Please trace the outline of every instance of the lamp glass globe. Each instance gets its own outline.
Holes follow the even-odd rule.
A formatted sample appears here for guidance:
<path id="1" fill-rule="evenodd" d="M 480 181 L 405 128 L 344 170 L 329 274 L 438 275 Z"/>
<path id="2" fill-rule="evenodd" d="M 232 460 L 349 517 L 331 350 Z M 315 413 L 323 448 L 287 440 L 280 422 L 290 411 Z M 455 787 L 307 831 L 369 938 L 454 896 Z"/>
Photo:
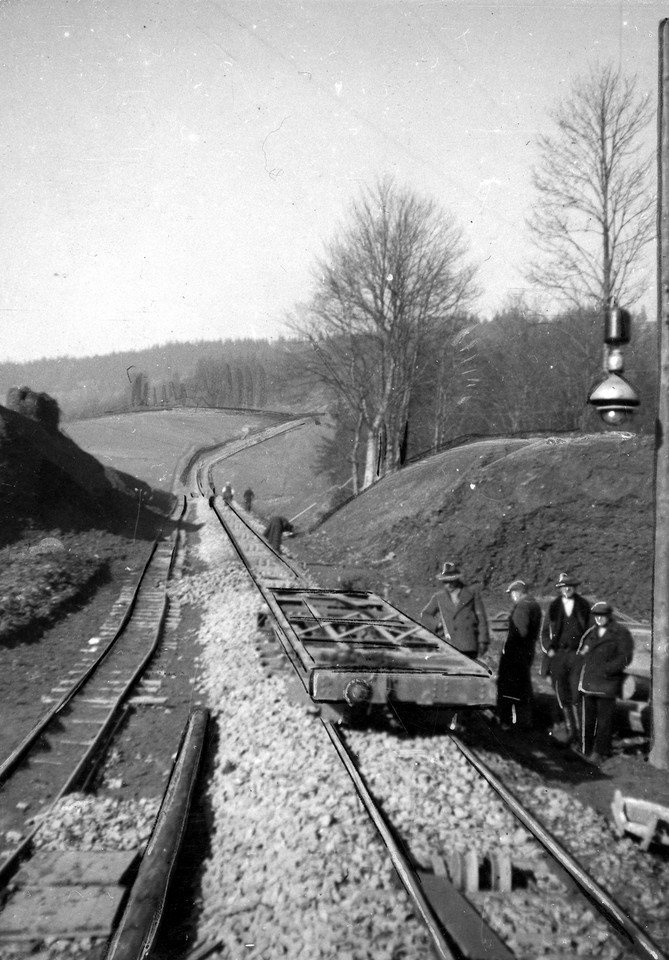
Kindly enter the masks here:
<path id="1" fill-rule="evenodd" d="M 599 411 L 601 418 L 607 426 L 619 426 L 626 422 L 628 418 L 628 413 L 626 410 L 613 408 L 603 410 Z"/>

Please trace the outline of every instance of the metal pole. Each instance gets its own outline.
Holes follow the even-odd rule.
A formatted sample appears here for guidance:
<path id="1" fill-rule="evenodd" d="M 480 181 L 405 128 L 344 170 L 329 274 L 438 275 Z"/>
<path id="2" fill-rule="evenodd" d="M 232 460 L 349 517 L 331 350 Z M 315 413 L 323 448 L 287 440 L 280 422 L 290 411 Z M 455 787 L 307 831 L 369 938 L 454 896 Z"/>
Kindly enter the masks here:
<path id="1" fill-rule="evenodd" d="M 137 531 L 141 508 L 142 490 L 138 490 L 138 506 L 136 520 L 133 535 L 133 544 L 136 540 L 136 535 Z"/>
<path id="2" fill-rule="evenodd" d="M 655 534 L 653 590 L 653 630 L 651 672 L 651 715 L 652 719 L 650 763 L 660 769 L 669 769 L 669 439 L 666 434 L 669 427 L 669 20 L 665 19 L 659 25 L 658 153 L 658 290 L 657 295 L 659 368 L 658 403 L 655 455 Z"/>

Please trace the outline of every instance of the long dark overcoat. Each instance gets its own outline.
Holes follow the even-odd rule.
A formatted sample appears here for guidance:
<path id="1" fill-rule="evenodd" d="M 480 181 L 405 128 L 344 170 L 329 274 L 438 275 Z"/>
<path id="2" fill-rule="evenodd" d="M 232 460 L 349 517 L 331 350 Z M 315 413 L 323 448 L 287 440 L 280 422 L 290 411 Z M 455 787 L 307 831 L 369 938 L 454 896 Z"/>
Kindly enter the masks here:
<path id="1" fill-rule="evenodd" d="M 284 533 L 293 531 L 293 525 L 285 517 L 279 516 L 272 516 L 267 526 L 264 531 L 264 536 L 277 553 L 281 553 L 282 538 Z"/>
<path id="2" fill-rule="evenodd" d="M 515 605 L 510 613 L 508 633 L 501 655 L 498 671 L 498 691 L 501 695 L 524 702 L 531 700 L 532 692 L 530 672 L 541 627 L 542 619 L 541 607 L 534 597 L 523 595 Z"/>
<path id="3" fill-rule="evenodd" d="M 585 632 L 577 653 L 583 658 L 578 687 L 579 691 L 584 694 L 613 698 L 619 695 L 625 668 L 631 661 L 633 654 L 633 638 L 628 629 L 616 621 L 610 620 L 602 637 L 598 635 L 598 629 L 595 625 Z"/>

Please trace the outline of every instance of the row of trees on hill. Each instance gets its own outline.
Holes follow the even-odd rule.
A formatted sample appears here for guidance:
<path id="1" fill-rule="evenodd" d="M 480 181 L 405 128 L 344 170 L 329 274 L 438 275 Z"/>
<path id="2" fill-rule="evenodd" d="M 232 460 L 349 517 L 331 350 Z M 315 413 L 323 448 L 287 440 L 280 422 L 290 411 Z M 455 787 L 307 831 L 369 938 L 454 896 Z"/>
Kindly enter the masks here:
<path id="1" fill-rule="evenodd" d="M 64 357 L 31 361 L 24 364 L 0 362 L 0 389 L 3 395 L 18 384 L 38 384 L 40 389 L 57 398 L 65 420 L 98 416 L 129 408 L 153 408 L 175 403 L 194 405 L 218 404 L 212 392 L 212 372 L 219 372 L 221 383 L 213 382 L 213 391 L 225 405 L 262 406 L 272 409 L 309 408 L 318 402 L 304 394 L 294 355 L 301 348 L 294 341 L 279 338 L 273 341 L 248 339 L 182 342 L 171 342 L 134 352 L 123 352 L 87 358 Z"/>
<path id="2" fill-rule="evenodd" d="M 230 362 L 226 343 L 222 342 L 216 351 L 198 358 L 193 374 L 182 379 L 178 371 L 168 378 L 152 382 L 149 376 L 141 370 L 129 374 L 128 399 L 132 408 L 163 406 L 182 403 L 198 406 L 213 407 L 266 408 L 269 403 L 279 403 L 293 398 L 295 383 L 295 354 L 300 349 L 293 343 L 289 349 L 280 344 L 276 345 L 269 376 L 264 363 L 251 357 L 244 363 Z"/>
<path id="3" fill-rule="evenodd" d="M 182 380 L 178 373 L 169 379 L 151 385 L 148 375 L 140 371 L 132 379 L 130 389 L 130 403 L 133 408 L 155 406 L 186 402 L 209 407 L 229 407 L 262 408 L 266 406 L 268 397 L 267 374 L 261 363 L 252 363 L 241 365 L 230 364 L 226 359 L 224 352 L 219 354 L 207 355 L 197 361 L 193 375 Z"/>
<path id="4" fill-rule="evenodd" d="M 223 355 L 204 358 L 198 361 L 194 374 L 186 386 L 186 391 L 192 398 L 211 406 L 223 406 L 261 408 L 266 407 L 268 396 L 267 374 L 262 363 L 252 361 L 242 365 L 229 364 Z"/>
<path id="5" fill-rule="evenodd" d="M 551 115 L 554 132 L 539 139 L 539 159 L 533 178 L 536 195 L 528 227 L 535 241 L 536 260 L 527 266 L 527 280 L 561 306 L 549 314 L 532 310 L 522 298 L 512 301 L 489 323 L 482 323 L 471 311 L 479 289 L 462 231 L 449 211 L 386 178 L 364 191 L 316 267 L 313 296 L 289 318 L 294 331 L 310 344 L 308 371 L 337 397 L 339 433 L 345 438 L 354 491 L 398 468 L 412 451 L 435 449 L 456 434 L 578 429 L 587 425 L 586 393 L 602 364 L 602 312 L 615 300 L 631 307 L 647 282 L 639 255 L 653 235 L 653 199 L 649 182 L 651 158 L 644 156 L 640 135 L 651 119 L 647 99 L 636 92 L 636 82 L 605 66 L 576 81 L 571 93 Z M 654 380 L 654 337 L 638 322 L 633 366 L 640 372 L 646 391 Z"/>

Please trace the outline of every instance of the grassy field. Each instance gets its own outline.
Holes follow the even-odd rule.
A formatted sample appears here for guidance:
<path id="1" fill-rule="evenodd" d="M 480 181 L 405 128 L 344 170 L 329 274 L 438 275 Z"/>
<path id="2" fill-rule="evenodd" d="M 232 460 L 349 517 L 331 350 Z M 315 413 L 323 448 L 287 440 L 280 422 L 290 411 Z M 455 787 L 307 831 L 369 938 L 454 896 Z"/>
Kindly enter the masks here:
<path id="1" fill-rule="evenodd" d="M 118 415 L 69 423 L 66 431 L 76 443 L 105 465 L 130 474 L 158 488 L 171 489 L 176 478 L 196 449 L 225 443 L 277 423 L 276 417 L 255 413 L 228 413 L 210 410 L 187 409 Z M 291 518 L 300 513 L 297 523 L 305 528 L 329 507 L 333 488 L 328 477 L 318 471 L 319 448 L 331 436 L 332 426 L 324 419 L 309 419 L 304 425 L 235 455 L 230 461 L 222 460 L 214 470 L 214 481 L 219 492 L 228 479 L 232 482 L 237 501 L 241 503 L 243 492 L 249 485 L 255 493 L 254 510 L 265 518 L 276 513 Z"/>
<path id="2" fill-rule="evenodd" d="M 124 414 L 67 423 L 65 432 L 83 449 L 97 458 L 102 464 L 133 475 L 157 488 L 171 490 L 174 480 L 195 448 L 221 444 L 240 437 L 246 432 L 268 426 L 276 419 L 254 413 L 226 413 L 221 411 L 186 409 Z"/>
<path id="3" fill-rule="evenodd" d="M 319 418 L 319 423 L 310 420 L 304 425 L 235 455 L 230 461 L 223 460 L 213 469 L 216 488 L 220 491 L 226 481 L 230 481 L 235 491 L 235 499 L 241 502 L 244 490 L 250 486 L 255 494 L 254 511 L 264 517 L 276 514 L 292 519 L 299 514 L 296 523 L 304 529 L 329 507 L 330 499 L 334 489 L 328 476 L 318 472 L 318 454 L 320 446 L 330 437 L 332 429 L 325 420 Z"/>

